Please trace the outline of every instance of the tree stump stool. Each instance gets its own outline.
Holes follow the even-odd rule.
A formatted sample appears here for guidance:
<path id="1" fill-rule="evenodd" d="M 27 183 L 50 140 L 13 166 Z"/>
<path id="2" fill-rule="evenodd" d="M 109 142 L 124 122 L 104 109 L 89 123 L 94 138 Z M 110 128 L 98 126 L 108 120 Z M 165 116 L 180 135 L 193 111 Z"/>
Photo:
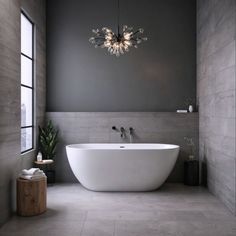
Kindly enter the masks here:
<path id="1" fill-rule="evenodd" d="M 19 178 L 17 180 L 17 214 L 21 216 L 32 216 L 41 214 L 45 212 L 46 210 L 46 200 L 47 182 L 46 177 L 42 177 L 42 178 L 34 180 L 27 180 Z"/>

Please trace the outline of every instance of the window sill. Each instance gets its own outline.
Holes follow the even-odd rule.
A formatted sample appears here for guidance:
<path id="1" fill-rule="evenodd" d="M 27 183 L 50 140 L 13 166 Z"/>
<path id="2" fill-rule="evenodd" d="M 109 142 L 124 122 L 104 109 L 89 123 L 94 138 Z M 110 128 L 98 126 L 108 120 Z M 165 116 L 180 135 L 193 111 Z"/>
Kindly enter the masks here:
<path id="1" fill-rule="evenodd" d="M 35 156 L 36 149 L 32 149 L 28 151 L 21 154 L 21 158 L 33 158 L 31 157 Z"/>

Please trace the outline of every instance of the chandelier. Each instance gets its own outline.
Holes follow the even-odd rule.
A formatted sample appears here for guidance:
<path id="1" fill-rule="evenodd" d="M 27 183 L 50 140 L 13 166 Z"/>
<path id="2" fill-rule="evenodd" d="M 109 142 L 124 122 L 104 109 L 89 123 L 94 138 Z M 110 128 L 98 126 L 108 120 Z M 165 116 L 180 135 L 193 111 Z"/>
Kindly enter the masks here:
<path id="1" fill-rule="evenodd" d="M 147 40 L 147 37 L 143 37 L 144 29 L 142 28 L 137 29 L 139 30 L 134 31 L 132 27 L 128 27 L 127 25 L 124 25 L 120 31 L 119 14 L 119 0 L 118 0 L 118 4 L 117 33 L 115 33 L 110 29 L 106 27 L 103 27 L 102 30 L 97 29 L 93 29 L 92 31 L 95 35 L 96 36 L 90 38 L 89 41 L 90 43 L 94 44 L 95 48 L 101 47 L 102 48 L 107 48 L 108 52 L 112 55 L 116 55 L 118 57 L 126 52 L 128 52 L 130 47 L 138 48 L 138 44 L 142 42 Z"/>

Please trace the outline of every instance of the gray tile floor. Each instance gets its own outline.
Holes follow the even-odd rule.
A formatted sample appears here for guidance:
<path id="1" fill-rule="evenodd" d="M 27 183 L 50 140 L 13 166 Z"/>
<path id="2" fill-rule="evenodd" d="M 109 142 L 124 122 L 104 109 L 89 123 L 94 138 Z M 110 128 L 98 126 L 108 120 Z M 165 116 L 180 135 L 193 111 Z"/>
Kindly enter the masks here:
<path id="1" fill-rule="evenodd" d="M 41 235 L 53 236 L 156 236 L 236 236 L 236 218 L 212 195 L 206 189 L 199 187 L 189 187 L 179 184 L 165 184 L 160 190 L 153 192 L 128 193 L 112 192 L 94 192 L 86 190 L 78 184 L 58 184 L 48 187 L 48 211 L 40 216 L 30 217 L 21 217 L 15 216 L 0 229 L 0 236 L 43 236 Z"/>

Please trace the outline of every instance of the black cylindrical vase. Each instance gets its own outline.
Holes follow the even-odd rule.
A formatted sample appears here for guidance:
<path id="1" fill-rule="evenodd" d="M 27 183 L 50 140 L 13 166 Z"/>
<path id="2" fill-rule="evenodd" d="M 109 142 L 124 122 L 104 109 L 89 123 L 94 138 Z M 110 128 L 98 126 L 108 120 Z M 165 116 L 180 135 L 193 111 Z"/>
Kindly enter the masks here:
<path id="1" fill-rule="evenodd" d="M 198 186 L 199 184 L 199 161 L 197 160 L 189 160 L 184 162 L 184 183 L 185 185 L 194 186 Z"/>
<path id="2" fill-rule="evenodd" d="M 46 173 L 47 179 L 47 183 L 55 183 L 55 171 L 53 170 L 47 170 Z"/>

